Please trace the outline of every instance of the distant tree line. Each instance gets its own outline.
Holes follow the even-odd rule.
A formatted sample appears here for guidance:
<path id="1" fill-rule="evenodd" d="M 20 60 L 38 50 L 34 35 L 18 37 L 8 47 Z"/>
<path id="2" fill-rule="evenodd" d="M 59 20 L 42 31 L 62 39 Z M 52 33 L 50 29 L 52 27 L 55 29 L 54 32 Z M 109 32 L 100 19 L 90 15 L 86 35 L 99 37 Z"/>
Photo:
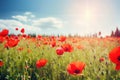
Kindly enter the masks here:
<path id="1" fill-rule="evenodd" d="M 117 26 L 116 30 L 111 32 L 111 37 L 120 37 L 120 31 Z"/>

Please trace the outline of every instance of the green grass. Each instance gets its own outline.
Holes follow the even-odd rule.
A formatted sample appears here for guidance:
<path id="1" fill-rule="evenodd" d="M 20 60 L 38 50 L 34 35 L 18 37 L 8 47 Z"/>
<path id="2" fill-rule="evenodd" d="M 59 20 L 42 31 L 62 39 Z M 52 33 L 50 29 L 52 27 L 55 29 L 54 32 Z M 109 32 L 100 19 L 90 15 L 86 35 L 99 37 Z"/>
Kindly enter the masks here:
<path id="1" fill-rule="evenodd" d="M 0 44 L 0 58 L 4 63 L 5 64 L 1 67 L 0 68 L 0 80 L 120 80 L 120 72 L 115 70 L 115 65 L 111 62 L 110 61 L 108 56 L 110 51 L 115 47 L 120 45 L 116 40 L 112 41 L 108 39 L 100 39 L 94 38 L 96 39 L 90 38 L 80 38 L 82 39 L 77 39 L 78 42 L 76 43 L 72 43 L 71 39 L 67 39 L 67 41 L 60 44 L 67 43 L 69 43 L 74 46 L 74 48 L 73 52 L 65 52 L 62 56 L 58 56 L 56 53 L 56 47 L 53 48 L 48 45 L 44 45 L 43 46 L 42 41 L 33 42 L 32 41 L 31 39 L 25 39 L 27 40 L 22 39 L 16 47 L 7 49 L 5 48 L 4 47 L 4 43 Z M 81 61 L 85 63 L 86 64 L 85 68 L 82 73 L 84 75 L 80 76 L 71 75 L 67 72 L 66 68 L 69 63 L 74 61 Z M 47 64 L 43 67 L 39 69 L 36 68 L 36 61 L 42 58 L 43 58 L 44 58 L 48 60 Z M 77 49 L 75 45 L 83 45 L 85 48 L 81 50 Z M 102 57 L 106 59 L 102 62 L 101 62 L 98 60 Z M 36 47 L 35 44 L 38 42 L 40 43 L 40 47 Z M 16 50 L 20 47 L 21 47 L 25 48 L 21 51 Z M 30 52 L 27 51 L 30 50 Z M 25 67 L 27 66 L 28 68 Z"/>

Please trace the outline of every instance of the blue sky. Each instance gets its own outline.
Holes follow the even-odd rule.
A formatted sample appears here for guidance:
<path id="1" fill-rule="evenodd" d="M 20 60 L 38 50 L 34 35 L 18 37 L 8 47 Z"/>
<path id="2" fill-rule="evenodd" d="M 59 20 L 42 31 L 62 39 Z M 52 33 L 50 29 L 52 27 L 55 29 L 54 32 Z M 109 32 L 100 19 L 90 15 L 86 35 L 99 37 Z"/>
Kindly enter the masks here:
<path id="1" fill-rule="evenodd" d="M 0 0 L 0 29 L 7 28 L 10 30 L 10 33 L 16 33 L 14 34 L 20 33 L 15 31 L 15 27 L 17 27 L 21 29 L 23 26 L 26 30 L 26 33 L 45 34 L 64 34 L 66 35 L 71 33 L 72 34 L 77 34 L 84 35 L 96 33 L 100 31 L 101 31 L 103 36 L 108 35 L 110 34 L 112 30 L 115 30 L 115 28 L 120 26 L 120 4 L 119 6 L 120 0 Z"/>

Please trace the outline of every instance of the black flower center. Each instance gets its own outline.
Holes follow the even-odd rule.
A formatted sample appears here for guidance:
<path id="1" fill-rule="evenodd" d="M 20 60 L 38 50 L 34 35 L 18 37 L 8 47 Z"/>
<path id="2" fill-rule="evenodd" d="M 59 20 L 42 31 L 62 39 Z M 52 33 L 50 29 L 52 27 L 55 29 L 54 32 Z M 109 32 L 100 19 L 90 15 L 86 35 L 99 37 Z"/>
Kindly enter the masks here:
<path id="1" fill-rule="evenodd" d="M 120 57 L 119 55 L 117 59 L 120 61 Z"/>
<path id="2" fill-rule="evenodd" d="M 80 70 L 76 69 L 74 72 L 74 73 L 79 74 L 80 72 Z"/>

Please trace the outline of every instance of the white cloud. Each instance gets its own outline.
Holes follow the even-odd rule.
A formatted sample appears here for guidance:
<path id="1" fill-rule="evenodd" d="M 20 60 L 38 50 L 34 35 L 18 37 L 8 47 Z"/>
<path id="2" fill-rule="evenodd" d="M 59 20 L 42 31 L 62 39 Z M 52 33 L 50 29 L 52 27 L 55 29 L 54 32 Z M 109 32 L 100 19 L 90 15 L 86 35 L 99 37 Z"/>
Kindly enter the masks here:
<path id="1" fill-rule="evenodd" d="M 22 15 L 18 15 L 12 16 L 12 18 L 17 20 L 20 21 L 27 23 L 27 22 L 31 21 L 32 18 L 35 18 L 35 14 L 34 16 L 31 12 L 26 12 Z"/>
<path id="2" fill-rule="evenodd" d="M 27 22 L 28 21 L 28 17 L 27 16 L 17 15 L 16 16 L 12 16 L 12 18 L 20 21 Z"/>
<path id="3" fill-rule="evenodd" d="M 31 15 L 33 13 L 29 12 L 25 12 L 24 14 L 27 15 Z"/>
<path id="4" fill-rule="evenodd" d="M 35 26 L 40 27 L 44 29 L 45 27 L 45 29 L 50 28 L 62 28 L 63 26 L 63 22 L 60 20 L 56 18 L 52 17 L 49 17 L 45 18 L 41 18 L 33 21 L 33 26 Z"/>
<path id="5" fill-rule="evenodd" d="M 21 32 L 19 31 L 20 32 L 15 31 L 15 28 L 18 27 L 19 29 L 24 28 L 25 28 L 25 32 L 28 34 L 29 33 L 36 33 L 41 31 L 41 29 L 37 27 L 32 26 L 25 24 L 22 23 L 18 21 L 14 20 L 4 20 L 0 19 L 0 24 L 2 27 L 0 29 L 4 29 L 5 28 L 10 30 L 10 33 L 14 33 L 17 34 Z"/>
<path id="6" fill-rule="evenodd" d="M 25 28 L 25 33 L 27 34 L 32 33 L 30 34 L 36 33 L 34 34 L 39 34 L 43 32 L 43 33 L 47 30 L 45 29 L 53 31 L 53 29 L 57 29 L 58 30 L 57 28 L 62 28 L 63 26 L 63 22 L 57 18 L 53 17 L 41 18 L 35 18 L 35 14 L 34 16 L 31 12 L 26 12 L 22 15 L 16 15 L 12 16 L 12 19 L 0 19 L 0 29 L 4 29 L 5 28 L 10 30 L 10 33 L 19 34 L 20 32 L 20 31 L 16 31 L 15 28 L 18 27 L 19 29 L 20 30 L 21 28 Z"/>
<path id="7" fill-rule="evenodd" d="M 23 23 L 32 23 L 31 26 L 34 26 L 39 27 L 43 29 L 57 28 L 62 28 L 63 26 L 63 22 L 57 18 L 53 17 L 39 18 L 36 19 L 35 16 L 36 15 L 34 15 L 30 12 L 26 12 L 22 15 L 20 15 L 12 16 L 12 18 L 17 20 Z"/>
<path id="8" fill-rule="evenodd" d="M 35 18 L 35 14 L 34 16 L 31 12 L 26 12 L 23 14 L 31 18 Z"/>

